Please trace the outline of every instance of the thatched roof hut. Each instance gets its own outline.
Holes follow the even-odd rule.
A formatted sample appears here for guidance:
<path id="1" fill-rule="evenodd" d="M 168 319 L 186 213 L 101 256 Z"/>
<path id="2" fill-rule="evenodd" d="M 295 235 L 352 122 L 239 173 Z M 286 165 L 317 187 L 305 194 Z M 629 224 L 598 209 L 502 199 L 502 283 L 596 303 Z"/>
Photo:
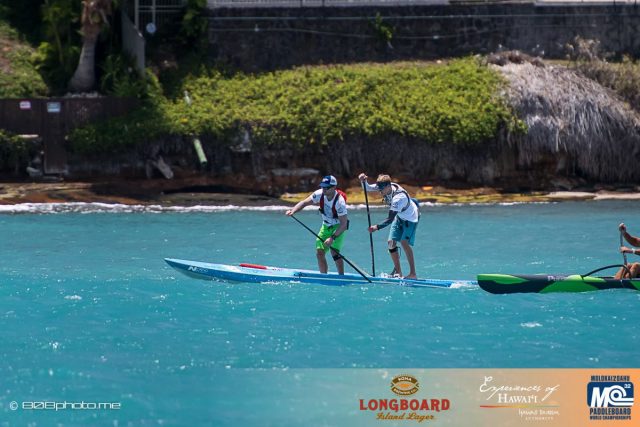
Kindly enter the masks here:
<path id="1" fill-rule="evenodd" d="M 555 163 L 555 174 L 560 175 L 584 177 L 590 181 L 613 182 L 640 182 L 640 169 L 637 164 L 640 157 L 640 115 L 612 92 L 599 84 L 563 66 L 543 64 L 539 61 L 491 61 L 493 66 L 502 73 L 508 81 L 506 96 L 511 106 L 519 117 L 526 122 L 529 129 L 526 135 L 507 135 L 507 142 L 517 153 L 518 168 L 526 169 L 541 164 Z M 553 157 L 558 161 L 549 162 Z"/>

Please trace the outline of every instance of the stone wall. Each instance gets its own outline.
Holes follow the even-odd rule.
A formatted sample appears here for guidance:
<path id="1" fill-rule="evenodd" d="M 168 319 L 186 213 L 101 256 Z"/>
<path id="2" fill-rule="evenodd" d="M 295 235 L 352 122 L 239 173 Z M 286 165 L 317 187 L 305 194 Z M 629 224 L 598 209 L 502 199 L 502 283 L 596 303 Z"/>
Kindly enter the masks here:
<path id="1" fill-rule="evenodd" d="M 564 58 L 565 45 L 577 36 L 600 40 L 604 52 L 640 56 L 640 8 L 632 4 L 588 5 L 538 6 L 534 4 L 450 5 L 399 7 L 361 7 L 218 9 L 210 11 L 209 37 L 212 57 L 222 62 L 247 71 L 272 70 L 307 64 L 340 63 L 371 61 L 414 60 L 426 60 L 475 54 L 485 54 L 503 49 L 515 49 L 546 58 Z"/>
<path id="2" fill-rule="evenodd" d="M 115 177 L 128 179 L 163 178 L 159 170 L 148 170 L 149 153 L 161 156 L 171 169 L 177 181 L 195 177 L 221 185 L 235 192 L 249 192 L 273 195 L 311 190 L 323 175 L 334 174 L 343 182 L 355 179 L 360 171 L 370 174 L 387 173 L 404 182 L 417 184 L 440 183 L 495 186 L 515 191 L 537 190 L 554 188 L 553 180 L 561 179 L 572 184 L 568 188 L 588 182 L 602 182 L 598 177 L 588 176 L 571 166 L 571 161 L 556 153 L 541 157 L 529 165 L 518 165 L 518 146 L 501 142 L 467 145 L 445 144 L 432 145 L 398 136 L 386 138 L 360 139 L 353 137 L 344 143 L 331 144 L 327 146 L 309 146 L 303 149 L 294 146 L 264 147 L 252 145 L 246 152 L 220 146 L 205 136 L 202 140 L 208 163 L 203 169 L 199 166 L 197 156 L 188 138 L 165 138 L 154 143 L 108 159 L 92 159 L 75 155 L 70 156 L 70 178 L 78 180 L 107 180 Z"/>

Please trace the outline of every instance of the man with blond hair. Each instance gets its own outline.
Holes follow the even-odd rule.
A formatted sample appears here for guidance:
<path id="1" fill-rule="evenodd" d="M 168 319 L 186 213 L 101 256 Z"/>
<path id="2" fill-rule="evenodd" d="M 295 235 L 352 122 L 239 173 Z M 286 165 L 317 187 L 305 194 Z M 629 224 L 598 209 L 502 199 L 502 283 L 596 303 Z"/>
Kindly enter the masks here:
<path id="1" fill-rule="evenodd" d="M 383 174 L 379 175 L 375 185 L 370 185 L 365 174 L 361 173 L 358 177 L 368 192 L 377 191 L 382 195 L 384 201 L 389 207 L 388 217 L 381 224 L 372 225 L 368 230 L 372 233 L 391 225 L 388 238 L 388 248 L 394 267 L 394 272 L 402 278 L 402 273 L 397 243 L 400 243 L 405 252 L 409 266 L 411 272 L 404 278 L 417 279 L 413 249 L 416 232 L 420 216 L 417 200 L 411 198 L 406 190 L 396 183 L 392 182 L 389 175 Z"/>

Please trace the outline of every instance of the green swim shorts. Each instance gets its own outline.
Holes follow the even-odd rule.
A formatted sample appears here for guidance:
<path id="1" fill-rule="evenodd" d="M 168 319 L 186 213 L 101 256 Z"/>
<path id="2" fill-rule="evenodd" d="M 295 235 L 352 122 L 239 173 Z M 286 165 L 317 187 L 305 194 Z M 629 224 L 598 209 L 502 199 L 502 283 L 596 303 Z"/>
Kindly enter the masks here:
<path id="1" fill-rule="evenodd" d="M 324 245 L 324 241 L 332 235 L 341 226 L 338 224 L 332 226 L 328 226 L 325 224 L 323 224 L 318 234 L 318 235 L 322 240 L 316 238 L 316 249 L 325 251 L 325 253 L 329 251 L 329 247 Z M 344 241 L 346 230 L 345 230 L 335 239 L 331 247 L 341 252 Z"/>

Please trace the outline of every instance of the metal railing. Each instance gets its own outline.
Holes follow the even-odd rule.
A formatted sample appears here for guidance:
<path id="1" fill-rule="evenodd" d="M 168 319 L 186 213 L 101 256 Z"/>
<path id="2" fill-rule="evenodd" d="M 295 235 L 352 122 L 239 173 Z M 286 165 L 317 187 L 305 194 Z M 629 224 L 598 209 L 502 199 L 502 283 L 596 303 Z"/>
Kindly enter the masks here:
<path id="1" fill-rule="evenodd" d="M 374 6 L 396 6 L 419 5 L 439 5 L 448 4 L 450 0 L 208 0 L 208 7 L 212 9 L 221 8 L 263 8 L 288 7 L 292 8 L 319 7 L 341 7 Z"/>
<path id="2" fill-rule="evenodd" d="M 541 5 L 590 5 L 637 4 L 638 0 L 208 0 L 208 5 L 209 9 L 231 8 L 301 8 L 324 7 L 353 7 L 376 6 L 409 6 L 432 5 L 459 4 L 495 4 L 518 3 L 525 3 Z"/>
<path id="3" fill-rule="evenodd" d="M 143 33 L 146 29 L 148 24 L 152 22 L 157 29 L 168 23 L 172 23 L 181 16 L 186 0 L 127 0 L 123 6 L 127 14 L 133 22 L 136 27 Z"/>

